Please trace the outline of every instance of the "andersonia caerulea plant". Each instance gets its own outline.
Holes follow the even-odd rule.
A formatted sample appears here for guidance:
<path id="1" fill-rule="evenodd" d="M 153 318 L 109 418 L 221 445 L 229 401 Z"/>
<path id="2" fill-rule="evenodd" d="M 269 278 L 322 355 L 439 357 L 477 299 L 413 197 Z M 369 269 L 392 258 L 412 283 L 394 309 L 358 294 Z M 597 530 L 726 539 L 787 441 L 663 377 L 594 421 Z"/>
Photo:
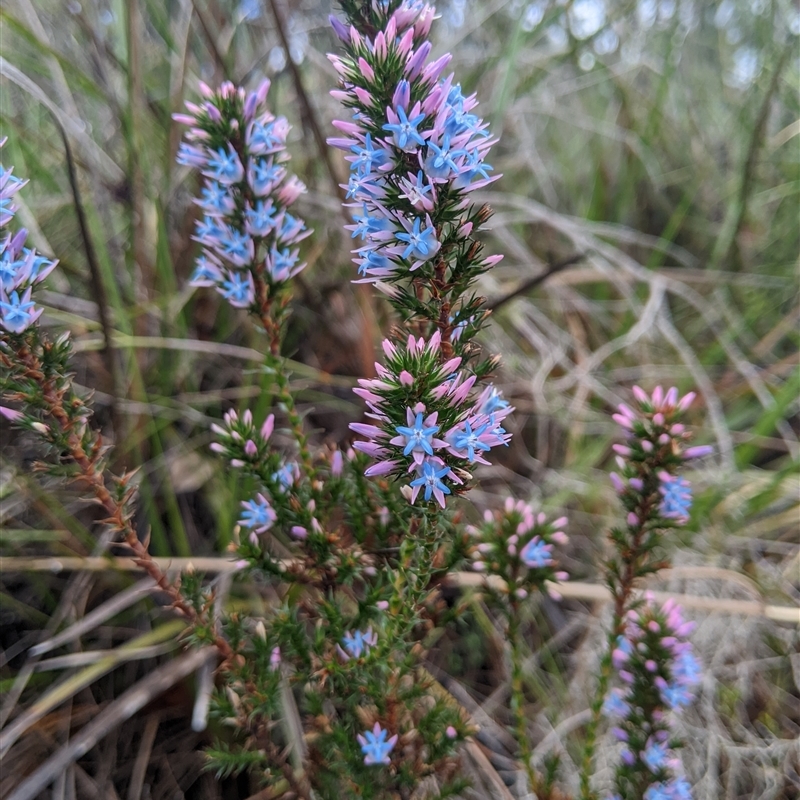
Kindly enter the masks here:
<path id="1" fill-rule="evenodd" d="M 219 776 L 250 770 L 273 798 L 445 797 L 467 788 L 459 757 L 476 724 L 423 666 L 433 626 L 446 626 L 459 609 L 443 602 L 440 586 L 456 570 L 471 570 L 483 578 L 483 592 L 507 632 L 513 730 L 527 784 L 541 797 L 556 796 L 554 768 L 540 774 L 525 713 L 522 607 L 534 593 L 551 593 L 569 576 L 559 567 L 559 549 L 568 544 L 566 517 L 552 521 L 527 502 L 509 498 L 503 507 L 476 516 L 465 499 L 478 469 L 511 439 L 503 424 L 514 410 L 487 378 L 498 363 L 475 342 L 488 317 L 473 285 L 501 257 L 484 255 L 479 233 L 492 211 L 471 198 L 496 177 L 487 159 L 495 140 L 476 111 L 478 102 L 448 71 L 449 55 L 434 58 L 428 36 L 435 8 L 419 0 L 366 3 L 344 0 L 342 18 L 331 19 L 342 51 L 330 57 L 341 80 L 334 92 L 346 111 L 330 144 L 343 151 L 351 171 L 345 188 L 357 281 L 375 285 L 396 313 L 391 336 L 383 340 L 374 377 L 362 379 L 355 391 L 364 403 L 364 420 L 350 425 L 357 438 L 335 449 L 314 447 L 294 404 L 282 348 L 294 277 L 303 269 L 303 240 L 312 233 L 291 208 L 305 187 L 288 169 L 287 120 L 268 111 L 268 80 L 249 92 L 230 83 L 200 87 L 201 97 L 176 118 L 188 127 L 177 160 L 201 176 L 193 285 L 212 287 L 233 306 L 249 314 L 264 335 L 264 370 L 272 389 L 272 412 L 260 420 L 247 408 L 229 411 L 213 427 L 213 450 L 253 486 L 234 531 L 237 578 L 269 584 L 273 602 L 259 618 L 236 612 L 212 618 L 213 590 L 191 569 L 173 584 L 156 568 L 132 523 L 135 490 L 131 474 L 109 475 L 106 446 L 92 425 L 90 410 L 71 382 L 69 337 L 52 340 L 39 328 L 33 290 L 56 263 L 24 247 L 25 231 L 10 232 L 14 194 L 24 184 L 9 170 L 0 171 L 2 380 L 3 416 L 38 435 L 47 448 L 47 469 L 79 482 L 103 506 L 108 524 L 189 621 L 191 642 L 216 646 L 220 656 L 211 714 L 222 726 L 207 763 Z M 581 796 L 657 800 L 690 796 L 671 723 L 689 702 L 700 673 L 679 608 L 641 596 L 639 581 L 667 564 L 668 530 L 688 521 L 692 488 L 678 473 L 684 462 L 707 451 L 684 446 L 688 435 L 679 418 L 693 398 L 657 388 L 650 396 L 635 387 L 636 411 L 623 404 L 616 416 L 627 442 L 616 446 L 621 473 L 611 475 L 626 515 L 625 526 L 612 531 L 605 577 L 613 598 L 613 618 L 585 742 Z M 613 787 L 592 787 L 593 753 L 603 717 L 620 745 Z"/>

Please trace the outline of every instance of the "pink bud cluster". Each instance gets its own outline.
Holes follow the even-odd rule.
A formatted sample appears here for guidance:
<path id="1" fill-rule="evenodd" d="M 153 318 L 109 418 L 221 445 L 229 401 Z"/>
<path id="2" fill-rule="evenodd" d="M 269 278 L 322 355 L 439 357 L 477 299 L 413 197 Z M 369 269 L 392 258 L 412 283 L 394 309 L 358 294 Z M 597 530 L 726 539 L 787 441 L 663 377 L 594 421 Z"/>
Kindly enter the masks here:
<path id="1" fill-rule="evenodd" d="M 509 593 L 519 599 L 525 599 L 532 588 L 545 589 L 554 597 L 559 598 L 558 592 L 549 584 L 556 581 L 562 582 L 569 579 L 568 573 L 559 569 L 555 553 L 556 546 L 565 546 L 569 540 L 563 529 L 567 523 L 567 517 L 561 517 L 549 522 L 545 513 L 536 511 L 527 503 L 507 498 L 502 510 L 484 512 L 483 525 L 467 527 L 467 531 L 478 541 L 471 549 L 472 567 L 475 571 L 502 578 Z"/>
<path id="2" fill-rule="evenodd" d="M 258 463 L 264 460 L 268 453 L 268 441 L 274 429 L 274 415 L 270 414 L 258 430 L 254 423 L 252 412 L 248 408 L 240 417 L 234 409 L 226 412 L 223 418 L 223 426 L 212 422 L 211 429 L 220 439 L 210 445 L 210 449 L 229 458 L 231 466 L 239 468 L 243 467 L 248 463 Z"/>

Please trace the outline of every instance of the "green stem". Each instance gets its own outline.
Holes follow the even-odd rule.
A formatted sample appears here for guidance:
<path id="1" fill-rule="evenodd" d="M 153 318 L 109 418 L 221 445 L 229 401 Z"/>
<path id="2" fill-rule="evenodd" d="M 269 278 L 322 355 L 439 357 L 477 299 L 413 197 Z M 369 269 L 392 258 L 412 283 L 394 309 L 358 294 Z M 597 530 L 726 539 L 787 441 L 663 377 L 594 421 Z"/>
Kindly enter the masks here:
<path id="1" fill-rule="evenodd" d="M 514 717 L 517 743 L 519 747 L 519 756 L 528 779 L 530 789 L 535 791 L 540 783 L 539 778 L 531 762 L 532 756 L 532 750 L 525 713 L 525 702 L 523 678 L 523 654 L 521 646 L 520 621 L 520 602 L 512 595 L 509 604 L 510 611 L 508 621 L 508 635 L 510 647 L 511 677 L 511 693 L 510 706 Z"/>
<path id="2" fill-rule="evenodd" d="M 412 518 L 409 530 L 400 546 L 400 559 L 397 567 L 390 607 L 394 617 L 397 621 L 397 637 L 405 637 L 414 625 L 418 607 L 424 599 L 433 571 L 433 560 L 440 541 L 440 534 L 436 523 L 438 515 L 424 510 L 421 515 Z"/>
<path id="3" fill-rule="evenodd" d="M 287 377 L 286 360 L 279 356 L 268 354 L 266 361 L 274 376 L 276 389 L 276 396 L 286 413 L 293 436 L 298 445 L 300 458 L 304 472 L 310 481 L 314 479 L 315 473 L 302 418 L 297 410 Z"/>
<path id="4" fill-rule="evenodd" d="M 587 727 L 581 767 L 580 784 L 580 800 L 595 800 L 596 796 L 590 786 L 590 781 L 598 731 L 603 703 L 609 687 L 612 668 L 612 654 L 617 638 L 622 629 L 622 618 L 615 613 L 614 621 L 608 635 L 605 652 L 601 661 L 596 690 L 591 705 L 591 718 Z"/>

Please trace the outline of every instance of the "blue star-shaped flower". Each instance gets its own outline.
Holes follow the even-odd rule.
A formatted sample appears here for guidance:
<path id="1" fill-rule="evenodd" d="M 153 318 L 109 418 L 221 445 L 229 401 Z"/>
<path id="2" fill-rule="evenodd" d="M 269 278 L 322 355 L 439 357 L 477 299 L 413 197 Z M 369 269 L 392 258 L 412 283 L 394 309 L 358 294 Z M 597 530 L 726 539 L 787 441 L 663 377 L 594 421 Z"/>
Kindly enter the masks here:
<path id="1" fill-rule="evenodd" d="M 249 177 L 249 181 L 255 195 L 260 197 L 269 194 L 276 183 L 280 181 L 285 171 L 282 167 L 273 164 L 271 159 L 261 159 L 251 163 Z"/>
<path id="2" fill-rule="evenodd" d="M 227 153 L 222 147 L 215 151 L 209 158 L 204 174 L 226 185 L 229 185 L 241 181 L 244 176 L 244 169 L 237 154 L 230 144 Z"/>
<path id="3" fill-rule="evenodd" d="M 429 455 L 433 455 L 433 451 L 431 441 L 433 437 L 440 429 L 437 425 L 425 427 L 423 423 L 423 413 L 419 411 L 416 415 L 413 427 L 401 426 L 397 426 L 395 430 L 407 439 L 403 452 L 406 457 L 414 451 L 421 451 Z"/>
<path id="4" fill-rule="evenodd" d="M 359 274 L 366 275 L 370 272 L 385 273 L 391 271 L 392 263 L 388 258 L 374 251 L 370 250 L 363 254 L 363 259 L 358 270 Z"/>
<path id="5" fill-rule="evenodd" d="M 348 655 L 354 658 L 359 658 L 369 652 L 370 647 L 374 645 L 376 641 L 375 635 L 370 629 L 365 632 L 358 630 L 354 632 L 345 632 L 342 643 Z"/>
<path id="6" fill-rule="evenodd" d="M 370 174 L 351 174 L 347 186 L 346 199 L 352 199 L 365 194 L 369 197 L 376 193 L 377 187 L 374 181 L 374 176 Z"/>
<path id="7" fill-rule="evenodd" d="M 422 475 L 410 483 L 410 487 L 424 487 L 424 500 L 429 501 L 432 494 L 438 491 L 443 494 L 451 494 L 450 489 L 440 480 L 450 472 L 449 466 L 445 466 L 439 470 L 429 461 L 424 461 L 422 469 Z"/>
<path id="8" fill-rule="evenodd" d="M 264 496 L 259 495 L 256 499 L 243 502 L 242 506 L 244 510 L 241 517 L 237 522 L 241 525 L 259 532 L 264 532 L 269 529 L 276 519 L 276 513 Z"/>
<path id="9" fill-rule="evenodd" d="M 356 156 L 351 162 L 351 169 L 361 175 L 366 175 L 371 173 L 374 167 L 383 165 L 388 159 L 387 153 L 381 148 L 375 148 L 371 140 L 371 136 L 368 132 L 365 137 L 365 141 L 363 145 L 353 145 L 350 149 Z"/>
<path id="10" fill-rule="evenodd" d="M 489 425 L 485 423 L 473 431 L 469 421 L 465 421 L 465 430 L 457 432 L 453 437 L 453 447 L 458 450 L 467 450 L 468 457 L 470 462 L 474 462 L 476 458 L 476 449 L 485 452 L 491 449 L 490 445 L 480 440 L 480 436 L 488 429 Z"/>
<path id="11" fill-rule="evenodd" d="M 409 119 L 404 109 L 400 106 L 396 111 L 399 121 L 395 124 L 387 124 L 383 125 L 383 129 L 393 133 L 394 142 L 398 148 L 405 151 L 409 151 L 409 143 L 411 143 L 410 149 L 412 152 L 416 150 L 418 145 L 424 145 L 425 141 L 416 128 L 425 118 L 425 114 L 421 113 L 413 118 Z"/>
<path id="12" fill-rule="evenodd" d="M 274 123 L 263 124 L 256 122 L 249 128 L 248 142 L 248 146 L 251 152 L 258 153 L 265 153 L 278 147 L 281 143 L 279 139 L 274 135 Z"/>
<path id="13" fill-rule="evenodd" d="M 18 273 L 25 265 L 25 259 L 21 258 L 15 259 L 11 258 L 9 253 L 4 253 L 2 258 L 0 258 L 0 283 L 7 292 L 16 285 Z"/>
<path id="14" fill-rule="evenodd" d="M 657 773 L 660 768 L 665 765 L 667 758 L 668 748 L 666 744 L 656 742 L 652 742 L 641 755 L 641 759 L 651 772 Z"/>
<path id="15" fill-rule="evenodd" d="M 275 222 L 276 209 L 271 201 L 265 202 L 259 199 L 253 208 L 246 209 L 245 214 L 248 231 L 251 235 L 263 237 L 267 236 L 274 228 Z"/>
<path id="16" fill-rule="evenodd" d="M 245 233 L 229 227 L 228 226 L 220 240 L 221 250 L 222 254 L 234 263 L 238 265 L 243 265 L 253 258 L 253 245 L 251 237 Z"/>
<path id="17" fill-rule="evenodd" d="M 661 691 L 661 696 L 665 703 L 671 708 L 677 708 L 687 706 L 692 702 L 693 696 L 691 692 L 683 685 L 675 684 L 665 686 Z"/>
<path id="18" fill-rule="evenodd" d="M 219 243 L 219 239 L 226 233 L 218 221 L 212 217 L 206 216 L 202 221 L 198 221 L 196 225 L 196 237 L 201 243 L 215 246 Z"/>
<path id="19" fill-rule="evenodd" d="M 687 521 L 692 504 L 692 492 L 690 483 L 682 477 L 677 477 L 667 481 L 662 481 L 660 489 L 663 497 L 660 507 L 661 516 L 679 521 Z"/>
<path id="20" fill-rule="evenodd" d="M 222 285 L 222 294 L 231 304 L 240 307 L 245 307 L 250 305 L 253 301 L 253 288 L 248 276 L 229 272 L 228 276 Z"/>
<path id="21" fill-rule="evenodd" d="M 374 765 L 379 764 L 388 765 L 390 761 L 389 755 L 398 739 L 397 733 L 387 740 L 388 731 L 381 728 L 380 724 L 376 722 L 373 729 L 357 736 L 358 741 L 365 756 L 364 761 L 365 765 Z"/>
<path id="22" fill-rule="evenodd" d="M 197 201 L 201 208 L 210 216 L 224 216 L 234 210 L 235 205 L 227 187 L 223 187 L 218 181 L 208 181 L 205 186 L 201 191 L 201 198 Z"/>
<path id="23" fill-rule="evenodd" d="M 467 151 L 463 149 L 451 150 L 450 134 L 445 134 L 441 146 L 429 141 L 428 146 L 428 155 L 425 161 L 425 169 L 430 176 L 437 179 L 446 179 L 459 171 L 459 167 L 455 159 L 467 155 Z"/>
<path id="24" fill-rule="evenodd" d="M 672 800 L 673 796 L 671 788 L 668 784 L 659 783 L 657 784 L 652 784 L 647 790 L 644 795 L 643 800 Z"/>
<path id="25" fill-rule="evenodd" d="M 603 706 L 603 713 L 608 716 L 626 718 L 631 710 L 629 703 L 624 699 L 618 690 L 612 690 L 607 696 Z"/>
<path id="26" fill-rule="evenodd" d="M 286 280 L 291 276 L 291 272 L 298 260 L 298 254 L 297 250 L 291 252 L 288 247 L 280 250 L 274 246 L 270 252 L 271 260 L 270 276 L 277 281 L 282 281 Z"/>
<path id="27" fill-rule="evenodd" d="M 351 238 L 358 236 L 364 241 L 370 235 L 388 229 L 390 225 L 389 221 L 380 217 L 370 215 L 367 205 L 363 203 L 363 216 L 354 216 L 355 225 L 351 234 Z"/>
<path id="28" fill-rule="evenodd" d="M 552 546 L 547 544 L 537 536 L 536 536 L 524 546 L 519 555 L 524 564 L 530 568 L 542 568 L 551 564 L 552 560 L 551 556 Z"/>
<path id="29" fill-rule="evenodd" d="M 700 665 L 694 656 L 688 652 L 683 652 L 679 656 L 672 668 L 672 676 L 679 682 L 685 684 L 695 684 L 700 680 L 702 673 Z"/>
<path id="30" fill-rule="evenodd" d="M 12 292 L 6 301 L 0 300 L 0 322 L 9 332 L 20 333 L 26 329 L 37 319 L 40 314 L 33 311 L 35 304 L 30 299 L 30 289 L 20 298 L 17 291 Z"/>
<path id="31" fill-rule="evenodd" d="M 428 226 L 425 230 L 421 230 L 421 221 L 418 216 L 414 221 L 413 227 L 411 232 L 403 232 L 395 234 L 397 239 L 407 243 L 407 245 L 403 252 L 402 257 L 406 259 L 412 256 L 416 259 L 424 261 L 430 258 L 437 252 L 439 243 L 436 237 L 436 232 L 433 226 Z"/>

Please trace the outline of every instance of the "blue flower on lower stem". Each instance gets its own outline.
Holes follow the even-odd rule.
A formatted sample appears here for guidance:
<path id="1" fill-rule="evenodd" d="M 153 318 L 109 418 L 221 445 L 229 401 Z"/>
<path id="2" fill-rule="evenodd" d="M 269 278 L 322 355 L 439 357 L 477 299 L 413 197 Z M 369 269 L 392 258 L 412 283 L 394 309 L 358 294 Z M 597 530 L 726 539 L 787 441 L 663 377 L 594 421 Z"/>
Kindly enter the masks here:
<path id="1" fill-rule="evenodd" d="M 680 524 L 684 524 L 688 520 L 692 502 L 692 491 L 690 483 L 682 477 L 663 476 L 661 481 L 660 490 L 663 496 L 659 510 L 663 517 L 674 520 Z"/>
<path id="2" fill-rule="evenodd" d="M 295 476 L 297 468 L 295 464 L 291 463 L 287 463 L 277 471 L 271 475 L 271 479 L 277 483 L 281 491 L 285 491 L 290 488 L 294 484 Z"/>
<path id="3" fill-rule="evenodd" d="M 467 151 L 462 148 L 451 149 L 451 138 L 449 134 L 445 134 L 441 146 L 436 145 L 433 141 L 428 141 L 428 154 L 424 162 L 424 166 L 427 173 L 431 178 L 442 180 L 448 179 L 452 175 L 459 172 L 459 165 L 455 162 L 456 158 L 467 156 Z"/>
<path id="4" fill-rule="evenodd" d="M 350 657 L 355 658 L 359 658 L 369 652 L 370 647 L 374 646 L 377 641 L 377 636 L 370 628 L 365 632 L 358 630 L 354 632 L 346 632 L 342 640 L 343 648 Z"/>
<path id="5" fill-rule="evenodd" d="M 247 143 L 251 153 L 255 153 L 262 154 L 275 149 L 282 144 L 280 137 L 275 135 L 275 126 L 273 122 L 264 124 L 260 122 L 256 121 L 248 128 L 247 139 Z"/>
<path id="6" fill-rule="evenodd" d="M 280 181 L 285 171 L 282 167 L 273 164 L 271 159 L 259 159 L 261 160 L 251 162 L 248 179 L 255 195 L 259 197 L 263 197 L 272 191 L 274 184 Z"/>
<path id="7" fill-rule="evenodd" d="M 392 750 L 398 739 L 397 733 L 387 740 L 388 731 L 381 728 L 380 724 L 376 722 L 372 731 L 365 731 L 363 735 L 359 734 L 357 738 L 364 756 L 364 765 L 374 765 L 379 764 L 388 765 L 390 762 L 389 754 Z"/>
<path id="8" fill-rule="evenodd" d="M 0 324 L 9 331 L 15 333 L 21 333 L 29 327 L 42 314 L 42 309 L 35 310 L 35 304 L 30 300 L 31 294 L 30 288 L 20 297 L 17 291 L 12 291 L 7 300 L 0 299 Z"/>
<path id="9" fill-rule="evenodd" d="M 222 282 L 223 278 L 218 264 L 206 254 L 201 254 L 197 259 L 195 263 L 195 269 L 190 280 L 191 284 L 197 286 L 212 286 Z"/>
<path id="10" fill-rule="evenodd" d="M 273 230 L 275 223 L 276 209 L 271 201 L 258 200 L 254 207 L 245 209 L 246 229 L 251 236 L 265 237 Z"/>
<path id="11" fill-rule="evenodd" d="M 16 258 L 11 257 L 10 253 L 6 252 L 0 258 L 0 284 L 5 291 L 10 291 L 18 282 L 19 273 L 25 267 L 26 263 L 25 258 Z"/>
<path id="12" fill-rule="evenodd" d="M 363 204 L 363 215 L 354 217 L 355 224 L 350 238 L 360 237 L 362 241 L 367 239 L 371 235 L 389 229 L 391 225 L 388 220 L 382 218 L 377 216 L 372 216 L 367 208 L 366 204 Z"/>
<path id="13" fill-rule="evenodd" d="M 211 246 L 219 246 L 219 242 L 221 238 L 225 234 L 225 230 L 215 218 L 207 216 L 203 220 L 196 223 L 196 229 L 195 238 L 202 243 Z"/>
<path id="14" fill-rule="evenodd" d="M 552 546 L 543 541 L 539 536 L 534 536 L 523 548 L 520 552 L 520 558 L 527 567 L 531 568 L 542 568 L 552 564 Z"/>
<path id="15" fill-rule="evenodd" d="M 243 511 L 238 523 L 243 526 L 249 528 L 258 533 L 264 533 L 270 528 L 277 518 L 276 513 L 268 501 L 263 495 L 259 494 L 254 500 L 242 502 Z"/>

